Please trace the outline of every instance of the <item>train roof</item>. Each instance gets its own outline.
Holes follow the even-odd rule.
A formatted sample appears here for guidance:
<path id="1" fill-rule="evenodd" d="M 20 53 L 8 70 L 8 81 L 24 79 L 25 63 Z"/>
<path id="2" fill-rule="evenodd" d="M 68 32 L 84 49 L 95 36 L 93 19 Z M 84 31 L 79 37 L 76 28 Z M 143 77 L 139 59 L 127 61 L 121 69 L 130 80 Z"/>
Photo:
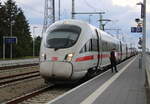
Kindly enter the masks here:
<path id="1" fill-rule="evenodd" d="M 73 19 L 66 19 L 64 20 L 56 21 L 55 24 L 63 24 L 61 23 L 66 24 L 72 24 L 70 23 L 79 24 L 77 23 L 87 25 L 88 23 L 84 21 Z"/>
<path id="2" fill-rule="evenodd" d="M 102 39 L 110 42 L 114 42 L 115 43 L 121 41 L 115 37 L 112 36 L 108 33 L 104 31 L 99 29 L 99 28 L 94 27 L 94 26 L 89 24 L 91 28 L 96 29 L 99 31 L 100 31 L 101 35 L 102 35 Z"/>
<path id="3" fill-rule="evenodd" d="M 101 30 L 98 28 L 84 21 L 73 19 L 66 19 L 64 20 L 56 21 L 54 24 L 54 25 L 61 24 L 75 24 L 75 25 L 79 24 L 77 25 L 81 24 L 85 26 L 89 26 L 93 29 L 96 29 L 101 32 L 104 38 L 108 41 L 108 39 L 111 43 L 112 41 L 115 42 L 119 42 L 120 40 L 115 37 L 111 36 L 110 34 L 105 32 L 102 30 Z M 52 24 L 52 25 L 53 25 L 53 24 Z"/>

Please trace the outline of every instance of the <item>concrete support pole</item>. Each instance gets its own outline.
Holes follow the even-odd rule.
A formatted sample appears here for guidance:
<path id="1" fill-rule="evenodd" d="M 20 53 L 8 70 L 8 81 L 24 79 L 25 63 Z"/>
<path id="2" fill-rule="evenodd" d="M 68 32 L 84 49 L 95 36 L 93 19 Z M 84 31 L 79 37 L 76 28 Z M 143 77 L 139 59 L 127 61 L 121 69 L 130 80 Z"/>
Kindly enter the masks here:
<path id="1" fill-rule="evenodd" d="M 101 30 L 103 29 L 102 25 L 102 21 L 103 17 L 102 14 L 99 14 L 100 18 L 100 22 L 99 27 Z"/>
<path id="2" fill-rule="evenodd" d="M 74 15 L 75 11 L 75 0 L 72 0 L 72 19 L 75 19 L 75 13 Z"/>
<path id="3" fill-rule="evenodd" d="M 5 38 L 3 36 L 3 60 L 5 60 Z"/>
<path id="4" fill-rule="evenodd" d="M 12 60 L 12 42 L 10 45 L 10 57 Z M 10 27 L 10 32 L 12 38 L 12 22 L 11 20 Z"/>
<path id="5" fill-rule="evenodd" d="M 33 58 L 35 55 L 35 27 L 33 27 Z"/>
<path id="6" fill-rule="evenodd" d="M 55 0 L 53 0 L 53 24 L 55 21 Z"/>
<path id="7" fill-rule="evenodd" d="M 32 49 L 33 53 L 33 58 L 35 55 L 35 29 L 39 27 L 34 26 L 33 29 L 33 51 Z"/>
<path id="8" fill-rule="evenodd" d="M 145 70 L 145 60 L 146 46 L 146 0 L 144 0 L 143 3 L 144 8 L 143 9 L 144 14 L 143 19 L 143 36 L 142 49 L 142 69 Z"/>
<path id="9" fill-rule="evenodd" d="M 58 5 L 59 9 L 58 14 L 58 20 L 60 20 L 60 0 L 58 1 Z"/>

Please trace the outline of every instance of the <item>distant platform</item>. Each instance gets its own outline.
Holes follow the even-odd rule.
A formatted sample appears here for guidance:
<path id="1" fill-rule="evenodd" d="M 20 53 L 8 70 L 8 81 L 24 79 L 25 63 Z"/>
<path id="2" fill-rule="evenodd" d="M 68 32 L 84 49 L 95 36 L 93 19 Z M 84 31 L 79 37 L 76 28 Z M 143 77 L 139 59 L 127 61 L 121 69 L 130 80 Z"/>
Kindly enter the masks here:
<path id="1" fill-rule="evenodd" d="M 137 56 L 135 56 L 118 65 L 117 67 L 119 71 L 117 72 L 119 73 L 112 73 L 111 70 L 110 70 L 106 72 L 101 75 L 97 76 L 96 77 L 81 85 L 75 88 L 53 100 L 47 103 L 50 104 L 147 104 L 146 95 L 146 91 L 144 86 L 145 82 L 145 71 L 140 69 L 139 68 L 139 57 Z"/>
<path id="2" fill-rule="evenodd" d="M 0 63 L 0 67 L 4 67 L 7 66 L 5 67 L 10 66 L 23 65 L 30 64 L 34 64 L 39 63 L 39 58 L 32 58 L 30 59 L 22 59 L 12 60 L 8 60 L 2 61 L 1 59 Z"/>

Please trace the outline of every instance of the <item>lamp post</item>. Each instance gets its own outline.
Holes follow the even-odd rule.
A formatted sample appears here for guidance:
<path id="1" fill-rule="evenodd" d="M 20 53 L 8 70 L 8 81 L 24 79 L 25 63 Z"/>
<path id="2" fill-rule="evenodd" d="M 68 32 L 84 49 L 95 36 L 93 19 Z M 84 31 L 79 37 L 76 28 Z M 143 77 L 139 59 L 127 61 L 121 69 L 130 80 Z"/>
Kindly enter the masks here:
<path id="1" fill-rule="evenodd" d="M 12 37 L 12 4 L 10 4 L 10 10 L 11 8 L 10 15 L 10 37 Z M 10 45 L 10 57 L 12 60 L 12 42 Z"/>
<path id="2" fill-rule="evenodd" d="M 109 19 L 101 19 L 99 20 L 101 23 L 101 28 L 103 30 L 105 30 L 105 26 L 107 23 L 113 21 Z M 105 22 L 106 23 L 102 23 L 104 20 Z"/>
<path id="3" fill-rule="evenodd" d="M 39 27 L 33 26 L 33 58 L 35 55 L 35 29 Z"/>
<path id="4" fill-rule="evenodd" d="M 143 31 L 142 40 L 143 38 L 142 47 L 142 69 L 145 70 L 145 60 L 144 56 L 145 58 L 146 48 L 146 0 L 144 0 L 142 4 L 142 2 L 137 3 L 137 5 L 141 5 L 141 17 L 143 20 L 143 30 L 142 33 Z"/>
<path id="5" fill-rule="evenodd" d="M 144 6 L 142 11 L 144 12 L 143 15 L 143 52 L 144 54 L 143 60 L 144 58 L 143 63 L 143 67 L 141 68 L 145 69 L 145 64 L 144 66 L 145 62 L 145 58 L 144 57 L 145 57 L 146 49 L 146 0 L 144 0 L 143 5 Z"/>

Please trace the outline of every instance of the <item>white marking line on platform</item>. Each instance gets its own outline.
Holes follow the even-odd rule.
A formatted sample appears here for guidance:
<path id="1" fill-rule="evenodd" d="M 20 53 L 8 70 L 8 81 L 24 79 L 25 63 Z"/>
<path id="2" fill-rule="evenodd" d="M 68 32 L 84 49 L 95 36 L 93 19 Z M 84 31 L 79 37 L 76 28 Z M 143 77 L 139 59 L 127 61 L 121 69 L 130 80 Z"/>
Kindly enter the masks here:
<path id="1" fill-rule="evenodd" d="M 52 103 L 65 96 L 68 94 L 69 94 L 81 87 L 89 83 L 98 78 L 106 73 L 110 71 L 110 69 L 105 72 L 97 76 L 92 79 L 91 79 L 84 83 L 72 89 L 65 93 L 61 95 L 55 99 L 54 99 L 47 103 L 47 104 L 51 104 Z"/>
<path id="2" fill-rule="evenodd" d="M 94 92 L 90 95 L 83 101 L 79 104 L 91 104 L 105 91 L 118 77 L 127 69 L 129 65 L 131 65 L 136 58 L 136 57 L 131 61 L 124 67 L 115 75 L 112 77 L 101 86 Z"/>

